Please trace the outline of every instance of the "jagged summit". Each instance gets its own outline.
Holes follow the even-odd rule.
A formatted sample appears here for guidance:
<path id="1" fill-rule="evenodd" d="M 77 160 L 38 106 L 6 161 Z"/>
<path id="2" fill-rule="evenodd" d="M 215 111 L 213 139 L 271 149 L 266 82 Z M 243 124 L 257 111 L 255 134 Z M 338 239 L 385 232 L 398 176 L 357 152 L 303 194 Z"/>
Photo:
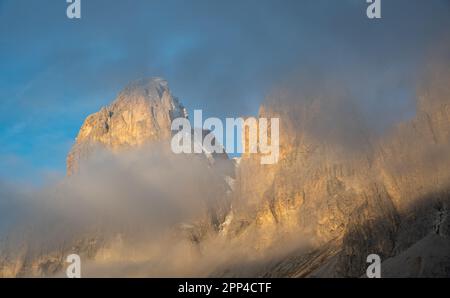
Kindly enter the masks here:
<path id="1" fill-rule="evenodd" d="M 143 78 L 130 83 L 120 92 L 115 100 L 112 104 L 112 106 L 119 106 L 125 104 L 135 104 L 143 100 L 147 101 L 151 104 L 157 105 L 161 104 L 166 107 L 168 107 L 171 112 L 171 118 L 173 119 L 179 117 L 187 117 L 186 109 L 180 103 L 177 97 L 172 96 L 168 82 L 164 79 L 160 77 L 150 77 L 148 78 Z"/>
<path id="2" fill-rule="evenodd" d="M 124 88 L 113 102 L 99 111 L 87 117 L 80 130 L 75 143 L 67 158 L 67 169 L 69 176 L 77 171 L 81 160 L 86 159 L 94 148 L 100 146 L 115 151 L 131 147 L 139 146 L 150 141 L 169 139 L 171 135 L 171 123 L 173 119 L 180 117 L 187 117 L 186 110 L 176 97 L 171 94 L 167 81 L 158 77 L 136 80 Z"/>
<path id="3" fill-rule="evenodd" d="M 161 100 L 164 92 L 170 92 L 168 82 L 164 79 L 160 77 L 151 77 L 149 78 L 144 78 L 134 81 L 130 83 L 120 92 L 116 101 L 126 100 L 134 97 L 141 96 L 145 97 L 150 100 Z"/>
<path id="4" fill-rule="evenodd" d="M 157 88 L 168 89 L 168 83 L 164 78 L 160 77 L 149 77 L 147 78 L 142 78 L 134 81 L 130 83 L 125 87 L 123 91 L 125 92 L 131 90 L 135 90 L 139 89 L 144 90 L 149 90 Z"/>

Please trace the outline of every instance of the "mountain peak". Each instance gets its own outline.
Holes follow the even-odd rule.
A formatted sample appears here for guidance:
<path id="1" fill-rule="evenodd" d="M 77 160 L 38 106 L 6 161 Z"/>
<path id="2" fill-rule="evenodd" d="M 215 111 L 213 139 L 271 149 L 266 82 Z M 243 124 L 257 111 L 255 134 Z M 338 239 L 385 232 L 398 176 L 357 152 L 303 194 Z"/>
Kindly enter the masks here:
<path id="1" fill-rule="evenodd" d="M 168 82 L 164 79 L 160 77 L 151 77 L 149 78 L 143 78 L 132 82 L 125 87 L 123 91 L 119 94 L 119 98 L 123 95 L 123 97 L 135 95 L 143 95 L 155 99 L 159 98 L 160 100 L 164 93 L 165 92 L 170 92 L 169 89 Z"/>
<path id="2" fill-rule="evenodd" d="M 128 148 L 140 146 L 148 142 L 168 139 L 171 135 L 171 123 L 173 119 L 180 117 L 187 117 L 186 110 L 176 97 L 172 96 L 166 80 L 158 77 L 152 77 L 135 81 L 126 86 L 112 103 L 86 118 L 79 132 L 74 145 L 67 158 L 67 165 L 68 175 L 72 174 L 78 170 L 80 161 L 88 158 L 93 148 L 100 146 L 113 151 L 117 151 Z"/>

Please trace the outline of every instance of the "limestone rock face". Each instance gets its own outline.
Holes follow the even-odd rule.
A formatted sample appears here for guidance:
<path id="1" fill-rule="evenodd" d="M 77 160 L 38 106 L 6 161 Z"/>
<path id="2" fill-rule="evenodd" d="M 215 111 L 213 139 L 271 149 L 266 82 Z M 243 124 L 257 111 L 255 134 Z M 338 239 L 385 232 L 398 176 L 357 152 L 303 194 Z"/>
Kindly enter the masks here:
<path id="1" fill-rule="evenodd" d="M 132 83 L 125 88 L 110 105 L 87 117 L 80 130 L 75 143 L 67 158 L 67 175 L 77 172 L 81 161 L 87 158 L 93 149 L 98 146 L 106 148 L 116 152 L 130 147 L 142 145 L 150 141 L 165 140 L 171 138 L 171 120 L 180 117 L 187 117 L 186 109 L 180 103 L 170 92 L 167 82 L 160 78 L 152 78 L 148 79 L 142 79 Z"/>
<path id="2" fill-rule="evenodd" d="M 233 206 L 234 218 L 230 224 L 233 235 L 244 234 L 249 230 L 260 236 L 255 242 L 257 247 L 270 246 L 277 239 L 276 235 L 288 233 L 314 240 L 316 248 L 307 254 L 303 252 L 294 253 L 278 260 L 276 267 L 266 266 L 263 270 L 252 272 L 248 276 L 322 276 L 359 277 L 365 272 L 367 255 L 377 253 L 383 260 L 394 259 L 427 236 L 436 239 L 433 243 L 447 242 L 449 225 L 448 221 L 450 197 L 450 92 L 431 84 L 419 91 L 416 115 L 413 119 L 400 124 L 385 135 L 375 137 L 369 134 L 350 105 L 343 105 L 347 117 L 338 124 L 328 123 L 326 109 L 331 110 L 333 115 L 339 114 L 339 107 L 332 101 L 314 99 L 298 103 L 279 94 L 274 98 L 270 98 L 261 109 L 260 117 L 280 117 L 280 161 L 274 165 L 259 165 L 257 156 L 243 156 L 238 171 Z M 446 264 L 426 264 L 426 272 L 433 272 L 433 265 L 441 275 L 448 276 L 450 254 L 446 252 L 435 259 L 444 260 Z M 394 276 L 400 269 L 393 266 L 402 262 L 389 261 L 389 276 Z M 431 260 L 426 251 L 426 245 L 420 243 L 422 257 Z M 427 276 L 422 272 L 412 276 Z M 427 240 L 421 243 L 432 243 Z"/>

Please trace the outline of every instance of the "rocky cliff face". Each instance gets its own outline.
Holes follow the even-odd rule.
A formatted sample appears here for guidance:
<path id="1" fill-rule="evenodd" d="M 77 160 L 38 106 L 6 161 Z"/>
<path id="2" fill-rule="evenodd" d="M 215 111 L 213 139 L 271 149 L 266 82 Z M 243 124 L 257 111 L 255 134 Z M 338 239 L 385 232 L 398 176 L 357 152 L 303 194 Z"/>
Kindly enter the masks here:
<path id="1" fill-rule="evenodd" d="M 151 141 L 168 140 L 171 136 L 171 123 L 173 119 L 180 117 L 187 117 L 186 109 L 180 104 L 177 98 L 172 95 L 166 81 L 160 78 L 151 78 L 137 81 L 130 84 L 121 92 L 112 104 L 87 117 L 80 130 L 75 143 L 67 158 L 67 172 L 70 176 L 79 169 L 80 163 L 87 158 L 96 147 L 103 147 L 116 152 L 129 148 L 140 146 Z"/>
<path id="2" fill-rule="evenodd" d="M 437 276 L 448 276 L 450 272 L 450 253 L 426 246 L 442 242 L 448 245 L 448 206 L 450 198 L 450 90 L 441 90 L 446 84 L 431 84 L 419 91 L 416 118 L 396 126 L 390 133 L 380 137 L 372 137 L 352 111 L 351 105 L 344 105 L 347 110 L 345 122 L 327 123 L 326 109 L 331 109 L 333 115 L 339 114 L 340 107 L 328 99 L 315 99 L 296 104 L 294 99 L 278 94 L 268 100 L 261 110 L 260 117 L 281 117 L 281 156 L 278 165 L 262 166 L 255 162 L 256 156 L 243 156 L 238 172 L 238 177 L 233 205 L 234 219 L 230 225 L 233 235 L 245 234 L 246 229 L 259 236 L 256 247 L 267 247 L 278 241 L 276 235 L 285 234 L 295 234 L 299 238 L 313 239 L 315 243 L 309 252 L 295 251 L 277 261 L 277 266 L 268 264 L 247 274 L 251 276 L 360 276 L 365 273 L 366 257 L 373 253 L 379 254 L 383 261 L 390 258 L 384 272 L 386 276 L 395 276 L 400 271 L 393 264 L 419 262 L 408 266 L 416 268 L 414 272 L 403 272 L 401 276 Z M 406 261 L 409 247 L 414 254 L 415 261 Z M 401 255 L 401 260 L 395 260 L 396 255 Z"/>

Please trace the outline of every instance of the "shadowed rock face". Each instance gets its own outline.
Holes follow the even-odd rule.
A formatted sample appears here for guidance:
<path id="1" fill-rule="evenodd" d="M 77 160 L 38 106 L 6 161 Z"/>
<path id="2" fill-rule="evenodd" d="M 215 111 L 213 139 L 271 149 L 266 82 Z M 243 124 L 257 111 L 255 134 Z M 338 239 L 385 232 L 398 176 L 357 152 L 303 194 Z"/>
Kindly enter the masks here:
<path id="1" fill-rule="evenodd" d="M 140 146 L 150 141 L 168 140 L 171 136 L 171 120 L 180 117 L 188 117 L 185 108 L 179 103 L 178 99 L 172 96 L 166 81 L 160 78 L 151 78 L 136 81 L 127 86 L 118 96 L 112 104 L 87 117 L 80 130 L 75 143 L 67 158 L 67 172 L 69 176 L 78 171 L 81 162 L 87 158 L 96 147 L 102 147 L 117 152 L 127 148 Z"/>

